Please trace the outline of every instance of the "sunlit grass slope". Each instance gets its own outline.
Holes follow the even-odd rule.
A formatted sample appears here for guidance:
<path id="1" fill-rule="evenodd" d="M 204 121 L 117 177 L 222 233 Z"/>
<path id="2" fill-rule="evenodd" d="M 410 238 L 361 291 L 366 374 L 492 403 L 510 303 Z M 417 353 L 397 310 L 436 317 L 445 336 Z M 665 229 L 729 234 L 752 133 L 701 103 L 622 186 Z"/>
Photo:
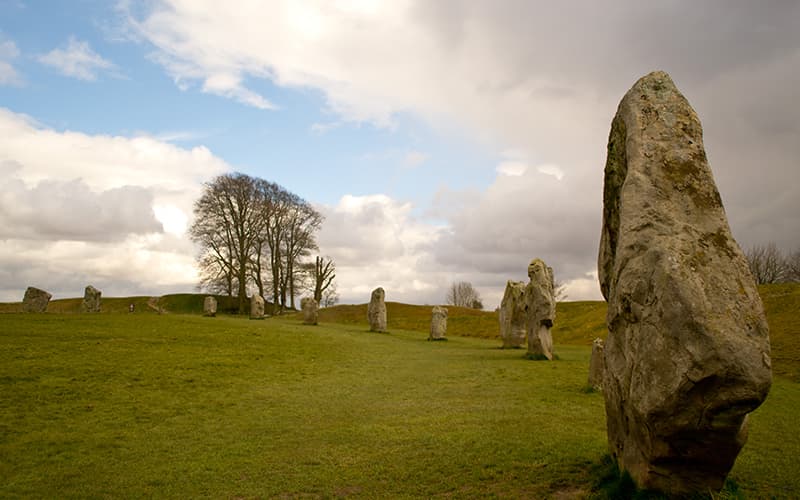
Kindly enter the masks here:
<path id="1" fill-rule="evenodd" d="M 580 496 L 590 492 L 595 467 L 607 450 L 602 395 L 585 392 L 589 347 L 559 345 L 560 361 L 527 362 L 519 351 L 499 350 L 494 340 L 451 336 L 449 342 L 426 342 L 427 332 L 394 328 L 389 334 L 368 333 L 364 324 L 326 324 L 305 328 L 296 317 L 253 321 L 231 315 L 214 318 L 177 314 L 4 314 L 0 320 L 0 498 L 165 497 L 193 498 L 338 497 L 518 497 L 535 498 Z M 753 498 L 794 495 L 800 486 L 796 473 L 800 439 L 792 426 L 800 400 L 800 385 L 778 378 L 767 402 L 752 415 L 750 439 L 731 476 Z"/>

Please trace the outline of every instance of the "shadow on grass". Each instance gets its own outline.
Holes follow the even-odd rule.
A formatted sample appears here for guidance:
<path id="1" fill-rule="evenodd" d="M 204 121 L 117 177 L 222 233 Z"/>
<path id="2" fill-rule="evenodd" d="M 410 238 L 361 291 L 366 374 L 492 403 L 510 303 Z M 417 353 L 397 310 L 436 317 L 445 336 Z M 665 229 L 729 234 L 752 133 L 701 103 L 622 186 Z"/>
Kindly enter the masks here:
<path id="1" fill-rule="evenodd" d="M 627 471 L 620 472 L 617 462 L 607 453 L 601 460 L 600 464 L 594 466 L 591 474 L 594 479 L 591 493 L 588 498 L 599 500 L 613 500 L 622 499 L 645 500 L 679 499 L 692 500 L 742 500 L 746 498 L 740 490 L 737 483 L 731 479 L 726 480 L 723 489 L 717 493 L 699 493 L 683 495 L 667 495 L 661 492 L 650 490 L 643 490 L 639 489 Z"/>

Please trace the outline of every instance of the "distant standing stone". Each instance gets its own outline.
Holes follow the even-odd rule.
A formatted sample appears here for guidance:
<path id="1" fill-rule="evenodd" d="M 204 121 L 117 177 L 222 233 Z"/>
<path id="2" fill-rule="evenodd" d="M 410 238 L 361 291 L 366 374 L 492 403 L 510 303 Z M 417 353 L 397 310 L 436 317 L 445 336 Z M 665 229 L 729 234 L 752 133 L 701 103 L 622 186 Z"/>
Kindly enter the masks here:
<path id="1" fill-rule="evenodd" d="M 442 340 L 446 340 L 447 318 L 448 313 L 447 309 L 439 306 L 434 306 L 432 309 L 432 316 L 429 339 L 435 341 Z"/>
<path id="2" fill-rule="evenodd" d="M 699 117 L 665 72 L 653 72 L 640 79 L 622 99 L 611 125 L 604 176 L 603 219 L 598 264 L 600 288 L 608 303 L 604 390 L 609 449 L 623 470 L 628 472 L 640 488 L 659 490 L 673 496 L 719 491 L 747 437 L 747 415 L 764 401 L 772 383 L 768 327 L 758 290 L 743 253 L 732 236 L 703 145 L 703 133 Z"/>
<path id="3" fill-rule="evenodd" d="M 530 280 L 525 291 L 527 311 L 527 324 L 528 356 L 533 359 L 553 360 L 553 344 L 551 330 L 555 319 L 556 309 L 556 303 L 554 295 L 553 276 L 552 269 L 546 265 L 542 260 L 537 258 L 531 261 L 528 267 L 528 273 Z"/>
<path id="4" fill-rule="evenodd" d="M 101 304 L 101 291 L 90 285 L 85 288 L 84 299 L 83 297 L 82 308 L 84 312 L 91 313 L 100 312 Z"/>
<path id="5" fill-rule="evenodd" d="M 53 296 L 51 294 L 43 290 L 33 287 L 28 287 L 23 297 L 22 308 L 23 312 L 42 313 L 46 311 L 50 300 Z"/>
<path id="6" fill-rule="evenodd" d="M 211 296 L 206 296 L 204 300 L 203 311 L 204 316 L 211 317 L 215 317 L 217 312 L 217 301 L 215 297 Z"/>
<path id="7" fill-rule="evenodd" d="M 602 390 L 605 369 L 604 352 L 604 343 L 601 338 L 597 338 L 593 341 L 590 361 L 588 382 L 589 386 L 597 390 Z"/>
<path id="8" fill-rule="evenodd" d="M 309 325 L 318 325 L 318 304 L 316 300 L 312 297 L 306 297 L 301 300 L 301 307 L 303 315 L 303 323 Z"/>
<path id="9" fill-rule="evenodd" d="M 520 281 L 513 281 L 509 280 L 501 303 L 499 312 L 500 332 L 503 343 L 503 348 L 520 348 L 524 345 L 526 337 L 526 322 L 525 283 Z"/>
<path id="10" fill-rule="evenodd" d="M 264 300 L 258 293 L 254 293 L 251 298 L 250 311 L 250 319 L 264 319 L 265 315 L 265 304 Z"/>
<path id="11" fill-rule="evenodd" d="M 387 326 L 387 317 L 386 306 L 384 301 L 385 295 L 383 288 L 379 287 L 372 291 L 370 302 L 368 308 L 368 319 L 370 327 L 370 331 L 379 332 L 386 332 Z"/>

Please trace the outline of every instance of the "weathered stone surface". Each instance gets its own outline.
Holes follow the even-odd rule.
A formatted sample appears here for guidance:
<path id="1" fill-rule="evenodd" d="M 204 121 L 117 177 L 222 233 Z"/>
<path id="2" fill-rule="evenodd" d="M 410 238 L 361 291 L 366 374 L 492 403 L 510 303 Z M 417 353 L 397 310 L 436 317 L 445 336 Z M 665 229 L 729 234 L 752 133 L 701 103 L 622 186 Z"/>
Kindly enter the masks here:
<path id="1" fill-rule="evenodd" d="M 604 352 L 604 343 L 602 339 L 597 338 L 593 341 L 589 368 L 588 385 L 596 390 L 602 390 L 605 369 Z"/>
<path id="2" fill-rule="evenodd" d="M 526 286 L 524 282 L 508 280 L 499 311 L 500 332 L 503 343 L 503 348 L 520 348 L 525 344 L 527 329 L 526 325 L 527 321 L 525 290 Z"/>
<path id="3" fill-rule="evenodd" d="M 379 287 L 372 291 L 370 302 L 368 308 L 368 319 L 370 327 L 370 331 L 381 332 L 385 332 L 387 319 L 385 301 L 384 303 L 385 295 L 383 288 Z"/>
<path id="4" fill-rule="evenodd" d="M 309 325 L 318 325 L 318 304 L 316 300 L 312 297 L 306 297 L 301 300 L 301 307 L 303 315 L 303 323 Z"/>
<path id="5" fill-rule="evenodd" d="M 603 224 L 598 262 L 600 286 L 608 303 L 604 390 L 610 451 L 640 486 L 677 494 L 719 489 L 746 439 L 746 416 L 765 399 L 771 384 L 769 335 L 761 300 L 743 254 L 731 234 L 704 150 L 701 124 L 695 112 L 665 72 L 654 72 L 639 80 L 623 98 L 611 126 L 605 170 Z"/>
<path id="6" fill-rule="evenodd" d="M 551 330 L 555 319 L 556 307 L 556 301 L 554 296 L 553 275 L 552 269 L 546 265 L 542 260 L 537 258 L 531 261 L 528 267 L 528 273 L 530 280 L 525 290 L 525 296 L 527 312 L 527 326 L 528 358 L 553 360 L 553 346 Z"/>
<path id="7" fill-rule="evenodd" d="M 448 311 L 445 307 L 435 306 L 432 309 L 432 315 L 429 340 L 446 340 L 447 320 Z"/>
<path id="8" fill-rule="evenodd" d="M 82 303 L 82 309 L 84 312 L 91 313 L 100 312 L 101 304 L 101 298 L 102 292 L 91 285 L 88 285 L 85 289 L 84 297 Z"/>
<path id="9" fill-rule="evenodd" d="M 52 297 L 51 294 L 43 290 L 33 287 L 28 287 L 24 295 L 22 303 L 22 308 L 23 312 L 41 313 L 46 312 L 49 301 Z"/>
<path id="10" fill-rule="evenodd" d="M 218 306 L 216 298 L 212 296 L 206 296 L 204 299 L 203 312 L 204 316 L 211 317 L 215 317 L 217 312 L 217 306 Z"/>
<path id="11" fill-rule="evenodd" d="M 259 294 L 255 293 L 251 296 L 250 311 L 250 319 L 263 319 L 265 316 L 265 303 L 263 298 Z"/>

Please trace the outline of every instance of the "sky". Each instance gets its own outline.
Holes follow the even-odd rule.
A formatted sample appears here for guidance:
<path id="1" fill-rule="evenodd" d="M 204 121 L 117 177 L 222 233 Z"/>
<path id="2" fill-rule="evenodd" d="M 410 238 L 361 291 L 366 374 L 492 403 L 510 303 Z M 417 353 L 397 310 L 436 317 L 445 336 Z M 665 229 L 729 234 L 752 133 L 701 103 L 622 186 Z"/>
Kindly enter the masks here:
<path id="1" fill-rule="evenodd" d="M 480 293 L 488 310 L 498 306 L 507 280 L 525 280 L 528 261 L 542 257 L 566 288 L 567 300 L 601 300 L 596 269 L 601 223 L 603 167 L 610 124 L 621 98 L 637 79 L 654 70 L 667 71 L 701 117 L 707 153 L 734 235 L 742 248 L 774 242 L 784 252 L 800 249 L 800 5 L 791 1 L 709 0 L 575 2 L 450 0 L 208 1 L 199 0 L 95 1 L 0 0 L 0 285 L 0 301 L 20 301 L 27 285 L 43 288 L 58 298 L 81 296 L 89 283 L 108 296 L 153 295 L 197 291 L 196 248 L 185 233 L 204 184 L 227 172 L 241 172 L 278 183 L 316 206 L 326 219 L 318 236 L 320 252 L 336 261 L 338 290 L 342 303 L 367 303 L 371 289 L 383 286 L 387 300 L 420 304 L 442 304 L 449 283 L 468 280 Z"/>

